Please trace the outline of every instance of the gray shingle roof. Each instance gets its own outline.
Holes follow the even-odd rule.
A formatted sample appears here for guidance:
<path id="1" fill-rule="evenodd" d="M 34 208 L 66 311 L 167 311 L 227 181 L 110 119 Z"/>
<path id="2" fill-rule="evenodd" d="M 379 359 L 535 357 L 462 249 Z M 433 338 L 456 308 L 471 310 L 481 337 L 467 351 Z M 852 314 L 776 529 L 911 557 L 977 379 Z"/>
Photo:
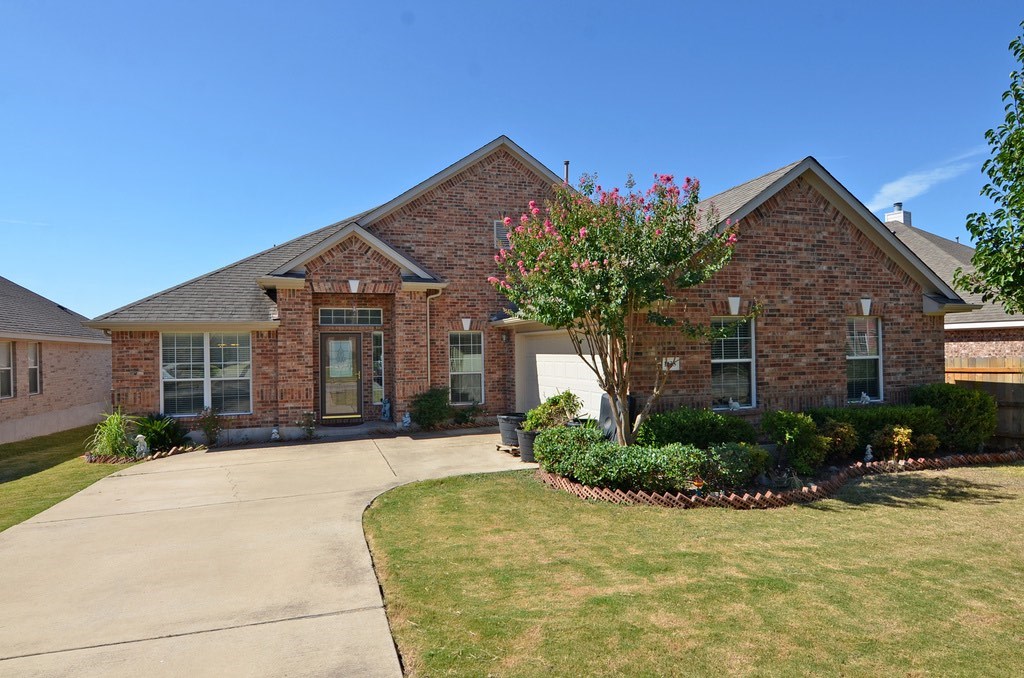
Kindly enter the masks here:
<path id="1" fill-rule="evenodd" d="M 698 210 L 704 211 L 712 205 L 717 209 L 719 217 L 723 220 L 729 217 L 760 194 L 784 175 L 803 161 L 799 160 L 714 195 L 701 201 L 698 206 Z"/>
<path id="2" fill-rule="evenodd" d="M 0 337 L 15 335 L 38 335 L 106 342 L 107 338 L 102 331 L 88 328 L 81 324 L 89 319 L 0 276 Z"/>
<path id="3" fill-rule="evenodd" d="M 975 250 L 966 245 L 911 226 L 907 226 L 901 222 L 886 222 L 885 225 L 926 263 L 937 274 L 952 287 L 954 271 L 959 267 L 972 272 L 971 258 Z M 981 309 L 967 313 L 947 314 L 945 322 L 947 326 L 964 323 L 989 322 L 1024 321 L 1024 316 L 1007 314 L 1001 305 L 982 301 L 981 296 L 960 291 L 960 296 L 969 303 L 983 305 Z"/>
<path id="4" fill-rule="evenodd" d="M 317 230 L 166 290 L 97 317 L 93 322 L 127 323 L 208 322 L 230 323 L 241 322 L 268 322 L 276 316 L 276 304 L 258 284 L 256 279 L 268 274 L 331 236 L 358 218 L 360 214 Z"/>

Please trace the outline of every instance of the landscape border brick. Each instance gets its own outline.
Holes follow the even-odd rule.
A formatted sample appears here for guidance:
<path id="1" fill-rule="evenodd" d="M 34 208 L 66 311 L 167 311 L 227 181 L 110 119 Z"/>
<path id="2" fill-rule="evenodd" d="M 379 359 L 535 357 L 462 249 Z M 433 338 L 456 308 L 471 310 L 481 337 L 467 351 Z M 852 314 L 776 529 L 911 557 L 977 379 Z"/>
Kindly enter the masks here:
<path id="1" fill-rule="evenodd" d="M 741 510 L 777 508 L 814 501 L 832 496 L 849 481 L 863 476 L 929 470 L 939 470 L 967 466 L 1011 463 L 1024 460 L 1024 451 L 1018 449 L 1006 452 L 953 455 L 939 458 L 924 458 L 893 461 L 858 462 L 842 470 L 821 482 L 782 492 L 763 492 L 725 495 L 718 493 L 698 496 L 687 493 L 649 493 L 642 491 L 626 491 L 586 486 L 559 475 L 537 470 L 536 477 L 552 488 L 567 492 L 581 498 L 625 505 L 643 505 L 682 509 L 715 507 Z"/>

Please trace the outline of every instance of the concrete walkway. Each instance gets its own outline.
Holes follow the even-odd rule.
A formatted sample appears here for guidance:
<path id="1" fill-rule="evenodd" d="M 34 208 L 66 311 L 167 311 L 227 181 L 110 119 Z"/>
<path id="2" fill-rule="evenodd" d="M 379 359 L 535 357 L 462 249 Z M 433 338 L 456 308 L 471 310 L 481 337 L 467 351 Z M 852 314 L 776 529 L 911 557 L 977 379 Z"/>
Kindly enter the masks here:
<path id="1" fill-rule="evenodd" d="M 403 483 L 448 475 L 533 467 L 495 450 L 498 434 L 462 433 L 419 438 L 368 439 L 192 453 L 145 463 L 110 476 L 35 517 L 0 534 L 0 571 L 4 580 L 0 600 L 0 676 L 400 676 L 400 669 L 362 529 L 361 512 L 376 495 Z"/>

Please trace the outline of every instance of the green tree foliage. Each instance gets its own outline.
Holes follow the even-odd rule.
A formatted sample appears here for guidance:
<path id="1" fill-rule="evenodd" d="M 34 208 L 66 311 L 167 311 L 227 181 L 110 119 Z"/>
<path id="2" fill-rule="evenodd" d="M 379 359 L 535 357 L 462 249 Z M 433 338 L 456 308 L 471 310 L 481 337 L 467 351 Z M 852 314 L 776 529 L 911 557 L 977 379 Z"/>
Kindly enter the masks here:
<path id="1" fill-rule="evenodd" d="M 1010 73 L 1010 87 L 1003 95 L 1005 115 L 1003 123 L 984 134 L 993 155 L 983 163 L 983 171 L 989 179 L 980 194 L 992 200 L 996 208 L 988 213 L 973 213 L 967 216 L 967 227 L 975 243 L 976 250 L 972 260 L 974 271 L 956 270 L 955 283 L 966 291 L 982 295 L 983 300 L 1001 303 L 1009 313 L 1024 313 L 1024 35 L 1018 35 L 1008 46 L 1020 67 Z"/>
<path id="2" fill-rule="evenodd" d="M 699 183 L 688 178 L 678 187 L 671 175 L 659 175 L 647 192 L 634 192 L 631 180 L 624 195 L 617 188 L 606 192 L 585 174 L 577 191 L 566 185 L 556 187 L 554 198 L 544 208 L 533 202 L 519 219 L 505 218 L 511 246 L 494 257 L 504 275 L 488 280 L 518 308 L 517 316 L 567 330 L 578 355 L 594 373 L 602 389 L 609 395 L 620 445 L 630 444 L 663 388 L 668 376 L 664 350 L 658 348 L 641 356 L 637 352 L 641 335 L 662 336 L 668 333 L 649 331 L 658 327 L 676 327 L 697 335 L 701 329 L 669 315 L 664 306 L 673 298 L 672 290 L 702 284 L 727 263 L 736 237 L 734 228 L 719 230 L 714 212 L 698 213 Z M 628 399 L 639 367 L 655 376 L 652 390 L 635 422 L 629 423 Z"/>

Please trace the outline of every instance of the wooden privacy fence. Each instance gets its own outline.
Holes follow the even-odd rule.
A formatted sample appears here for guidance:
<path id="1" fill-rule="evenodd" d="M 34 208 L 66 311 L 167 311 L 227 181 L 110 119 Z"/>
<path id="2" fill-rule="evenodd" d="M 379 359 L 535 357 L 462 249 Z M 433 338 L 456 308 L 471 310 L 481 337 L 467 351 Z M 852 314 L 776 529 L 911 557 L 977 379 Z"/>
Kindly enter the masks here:
<path id="1" fill-rule="evenodd" d="M 998 422 L 996 436 L 992 443 L 997 446 L 1010 447 L 1024 443 L 1024 357 L 999 357 L 995 358 L 946 358 L 946 382 L 983 391 L 995 397 L 998 405 Z"/>

